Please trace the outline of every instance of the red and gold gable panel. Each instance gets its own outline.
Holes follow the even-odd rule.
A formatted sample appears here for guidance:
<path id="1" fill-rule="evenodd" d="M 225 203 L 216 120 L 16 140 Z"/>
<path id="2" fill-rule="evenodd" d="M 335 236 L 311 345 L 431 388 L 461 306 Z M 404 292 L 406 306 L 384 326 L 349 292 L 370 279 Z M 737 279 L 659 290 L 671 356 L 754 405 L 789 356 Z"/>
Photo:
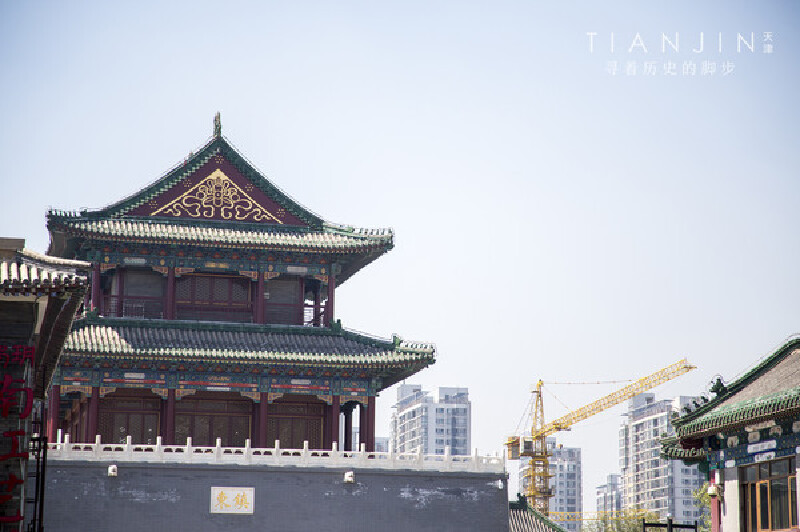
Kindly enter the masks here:
<path id="1" fill-rule="evenodd" d="M 156 196 L 146 203 L 132 210 L 128 214 L 134 216 L 145 216 L 249 222 L 257 222 L 303 226 L 307 224 L 275 202 L 247 179 L 222 155 L 216 155 L 197 170 L 160 195 Z"/>

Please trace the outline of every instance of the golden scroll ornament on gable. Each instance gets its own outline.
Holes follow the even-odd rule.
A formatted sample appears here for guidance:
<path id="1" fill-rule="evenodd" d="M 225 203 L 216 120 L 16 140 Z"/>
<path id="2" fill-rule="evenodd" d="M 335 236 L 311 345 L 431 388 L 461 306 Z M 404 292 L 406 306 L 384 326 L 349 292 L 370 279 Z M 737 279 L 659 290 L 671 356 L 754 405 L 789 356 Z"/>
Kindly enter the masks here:
<path id="1" fill-rule="evenodd" d="M 194 218 L 221 218 L 225 220 L 250 221 L 259 222 L 264 221 L 282 224 L 280 220 L 257 202 L 232 180 L 219 169 L 217 169 L 200 182 L 170 202 L 152 212 L 151 215 L 188 216 Z"/>

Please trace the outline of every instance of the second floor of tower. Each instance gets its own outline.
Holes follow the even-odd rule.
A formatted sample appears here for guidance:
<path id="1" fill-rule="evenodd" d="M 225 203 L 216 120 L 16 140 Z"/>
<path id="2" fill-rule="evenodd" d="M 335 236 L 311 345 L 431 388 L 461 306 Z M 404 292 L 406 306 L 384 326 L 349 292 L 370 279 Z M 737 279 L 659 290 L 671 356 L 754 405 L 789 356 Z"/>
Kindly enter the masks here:
<path id="1" fill-rule="evenodd" d="M 52 210 L 46 215 L 50 241 L 48 254 L 56 257 L 85 260 L 93 264 L 91 292 L 86 304 L 102 315 L 118 317 L 265 323 L 296 325 L 324 325 L 332 322 L 335 289 L 358 271 L 394 247 L 392 230 L 386 229 L 362 229 L 326 221 L 285 194 L 252 165 L 221 135 L 221 125 L 217 116 L 213 136 L 208 143 L 151 184 L 105 208 L 75 212 Z"/>

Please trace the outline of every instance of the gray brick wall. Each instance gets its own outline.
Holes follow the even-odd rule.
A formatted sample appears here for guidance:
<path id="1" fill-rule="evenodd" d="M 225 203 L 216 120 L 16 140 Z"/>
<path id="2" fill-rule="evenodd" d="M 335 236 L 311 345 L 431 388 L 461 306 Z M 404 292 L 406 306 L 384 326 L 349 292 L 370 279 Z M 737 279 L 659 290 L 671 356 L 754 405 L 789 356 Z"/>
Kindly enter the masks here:
<path id="1" fill-rule="evenodd" d="M 507 482 L 503 474 L 438 473 L 405 471 L 355 470 L 355 483 L 344 483 L 344 470 L 295 468 L 119 463 L 117 477 L 107 476 L 108 462 L 59 462 L 48 464 L 45 506 L 45 528 L 48 532 L 75 531 L 121 532 L 160 531 L 259 531 L 304 532 L 321 530 L 350 532 L 388 530 L 392 532 L 508 531 Z M 250 515 L 210 514 L 210 490 L 212 486 L 255 487 L 254 513 Z"/>

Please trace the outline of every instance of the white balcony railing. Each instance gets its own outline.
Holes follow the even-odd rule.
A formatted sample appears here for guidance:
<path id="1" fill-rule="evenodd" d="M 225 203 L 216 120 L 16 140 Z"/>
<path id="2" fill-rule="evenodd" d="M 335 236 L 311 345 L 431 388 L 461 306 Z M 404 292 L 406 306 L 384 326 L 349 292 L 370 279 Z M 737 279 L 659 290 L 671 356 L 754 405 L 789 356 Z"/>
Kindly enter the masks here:
<path id="1" fill-rule="evenodd" d="M 215 446 L 193 446 L 189 437 L 186 445 L 162 445 L 160 435 L 154 445 L 132 443 L 129 435 L 126 444 L 102 443 L 99 434 L 94 443 L 71 443 L 67 434 L 62 442 L 48 444 L 47 461 L 68 461 L 139 462 L 173 464 L 256 465 L 331 468 L 363 468 L 367 469 L 493 473 L 505 473 L 505 456 L 481 456 L 476 453 L 472 455 L 450 455 L 450 448 L 446 446 L 444 455 L 425 455 L 418 453 L 366 452 L 362 443 L 361 451 L 339 451 L 335 442 L 332 450 L 310 450 L 306 441 L 303 449 L 282 449 L 278 440 L 272 448 L 252 448 L 248 439 L 243 447 L 223 447 L 218 437 Z"/>

